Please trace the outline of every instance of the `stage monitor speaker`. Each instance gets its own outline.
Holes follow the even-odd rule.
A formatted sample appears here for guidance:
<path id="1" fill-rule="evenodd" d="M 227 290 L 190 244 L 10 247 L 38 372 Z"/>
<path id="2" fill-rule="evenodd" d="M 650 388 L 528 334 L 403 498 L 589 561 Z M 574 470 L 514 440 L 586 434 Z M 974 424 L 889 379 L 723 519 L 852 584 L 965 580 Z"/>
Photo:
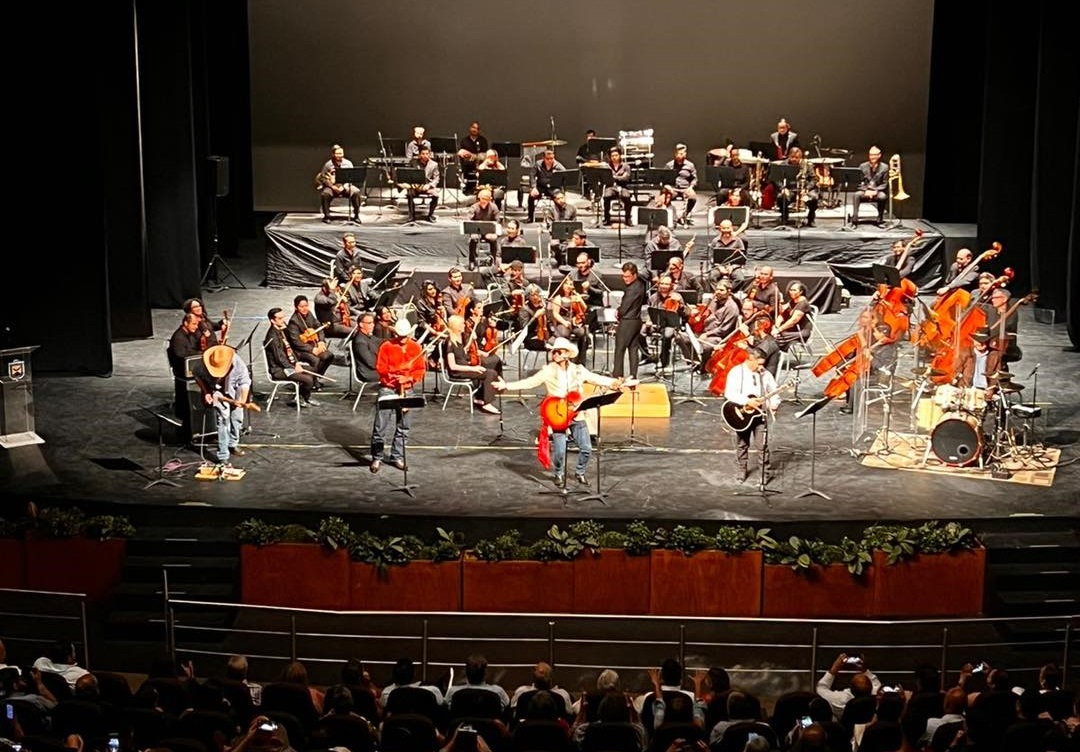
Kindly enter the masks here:
<path id="1" fill-rule="evenodd" d="M 215 188 L 215 197 L 224 197 L 229 195 L 229 158 L 225 156 L 208 156 L 207 158 L 210 164 L 210 179 Z"/>

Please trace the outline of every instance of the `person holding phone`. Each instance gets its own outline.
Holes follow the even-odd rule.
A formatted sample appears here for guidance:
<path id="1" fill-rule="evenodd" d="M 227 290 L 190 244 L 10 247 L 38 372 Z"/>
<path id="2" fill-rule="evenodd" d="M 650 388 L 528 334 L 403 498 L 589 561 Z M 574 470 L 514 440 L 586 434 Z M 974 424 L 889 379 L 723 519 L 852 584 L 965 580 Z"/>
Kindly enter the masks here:
<path id="1" fill-rule="evenodd" d="M 829 702 L 836 720 L 839 721 L 848 702 L 857 697 L 875 697 L 882 687 L 880 680 L 866 668 L 864 655 L 840 653 L 816 685 L 816 691 L 818 695 Z M 855 672 L 850 681 L 850 686 L 842 690 L 833 689 L 833 685 L 841 670 Z"/>

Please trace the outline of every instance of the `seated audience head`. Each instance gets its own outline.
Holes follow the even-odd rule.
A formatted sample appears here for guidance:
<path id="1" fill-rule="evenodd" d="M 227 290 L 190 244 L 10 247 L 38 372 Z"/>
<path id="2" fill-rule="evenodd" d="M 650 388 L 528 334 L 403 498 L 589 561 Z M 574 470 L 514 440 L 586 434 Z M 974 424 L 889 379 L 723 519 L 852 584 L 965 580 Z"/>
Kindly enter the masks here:
<path id="1" fill-rule="evenodd" d="M 716 694 L 728 691 L 731 687 L 730 677 L 727 672 L 723 667 L 710 667 L 708 671 L 708 679 L 712 692 Z"/>
<path id="2" fill-rule="evenodd" d="M 487 667 L 487 662 L 485 657 L 479 654 L 475 654 L 468 657 L 465 669 L 466 677 L 468 684 L 479 684 L 484 683 Z"/>
<path id="3" fill-rule="evenodd" d="M 941 675 L 939 669 L 928 664 L 918 664 L 914 670 L 915 688 L 915 693 L 928 692 L 939 692 L 941 689 Z"/>
<path id="4" fill-rule="evenodd" d="M 353 695 L 350 689 L 342 684 L 330 686 L 325 694 L 324 707 L 325 712 L 340 715 L 346 715 L 354 709 Z"/>
<path id="5" fill-rule="evenodd" d="M 597 689 L 606 692 L 617 692 L 620 688 L 620 678 L 618 673 L 611 669 L 605 669 L 598 675 L 597 682 Z"/>
<path id="6" fill-rule="evenodd" d="M 293 661 L 285 667 L 280 678 L 284 682 L 307 686 L 308 682 L 308 677 L 306 669 L 303 664 L 297 661 Z"/>
<path id="7" fill-rule="evenodd" d="M 679 661 L 674 658 L 668 658 L 661 664 L 660 671 L 660 678 L 663 685 L 676 687 L 681 686 L 682 678 L 682 667 Z"/>
<path id="8" fill-rule="evenodd" d="M 630 709 L 625 697 L 620 693 L 614 692 L 608 692 L 600 702 L 598 709 L 598 720 L 602 722 L 613 723 L 622 723 L 631 721 Z"/>
<path id="9" fill-rule="evenodd" d="M 873 688 L 870 678 L 864 673 L 858 673 L 851 678 L 850 687 L 852 694 L 856 697 L 864 697 L 871 696 Z"/>
<path id="10" fill-rule="evenodd" d="M 552 684 L 552 669 L 551 665 L 542 661 L 536 664 L 533 673 L 533 685 L 538 689 L 546 690 L 551 688 Z"/>
<path id="11" fill-rule="evenodd" d="M 394 684 L 398 686 L 405 686 L 411 684 L 415 681 L 415 669 L 413 661 L 407 658 L 399 658 L 394 665 L 392 672 L 392 679 Z"/>
<path id="12" fill-rule="evenodd" d="M 248 672 L 248 662 L 245 656 L 239 655 L 232 655 L 228 660 L 226 666 L 226 678 L 230 680 L 239 681 L 246 681 Z"/>
<path id="13" fill-rule="evenodd" d="M 1061 672 L 1054 662 L 1044 664 L 1040 669 L 1039 676 L 1039 688 L 1044 690 L 1051 691 L 1061 689 Z M 0 663 L 3 663 L 3 656 L 0 652 Z M 2 644 L 0 644 L 0 651 L 2 651 Z"/>
<path id="14" fill-rule="evenodd" d="M 349 658 L 342 667 L 340 674 L 341 682 L 347 686 L 358 686 L 365 685 L 368 680 L 361 660 L 357 658 Z"/>
<path id="15" fill-rule="evenodd" d="M 879 694 L 876 712 L 876 717 L 878 721 L 898 722 L 904 709 L 904 694 L 901 692 L 883 692 Z"/>
<path id="16" fill-rule="evenodd" d="M 769 741 L 764 737 L 758 735 L 748 739 L 743 749 L 743 752 L 769 752 L 771 748 Z"/>
<path id="17" fill-rule="evenodd" d="M 758 704 L 746 693 L 739 690 L 733 690 L 728 695 L 727 702 L 728 718 L 733 721 L 739 721 L 751 719 L 757 720 L 756 710 Z"/>
<path id="18" fill-rule="evenodd" d="M 559 715 L 559 709 L 553 698 L 552 694 L 545 690 L 537 690 L 530 700 L 526 712 L 526 719 L 534 721 L 556 721 Z"/>
<path id="19" fill-rule="evenodd" d="M 808 708 L 808 714 L 814 723 L 819 724 L 823 724 L 833 720 L 833 713 L 828 701 L 820 697 L 816 697 L 810 701 Z"/>
<path id="20" fill-rule="evenodd" d="M 964 689 L 958 687 L 954 687 L 945 694 L 944 701 L 944 712 L 947 714 L 963 714 L 967 707 L 968 696 Z"/>

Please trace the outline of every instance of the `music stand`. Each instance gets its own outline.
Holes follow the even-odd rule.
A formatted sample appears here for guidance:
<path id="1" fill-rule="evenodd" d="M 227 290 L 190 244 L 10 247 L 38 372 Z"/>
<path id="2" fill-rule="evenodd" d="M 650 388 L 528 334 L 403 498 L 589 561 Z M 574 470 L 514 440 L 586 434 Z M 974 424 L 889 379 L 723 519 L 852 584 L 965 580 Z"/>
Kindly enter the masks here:
<path id="1" fill-rule="evenodd" d="M 706 168 L 706 183 L 710 185 L 715 185 L 717 191 L 726 186 L 733 188 L 736 181 L 735 176 L 735 168 L 728 166 L 714 166 L 708 165 Z"/>
<path id="2" fill-rule="evenodd" d="M 441 160 L 448 159 L 456 155 L 457 149 L 457 140 L 452 137 L 439 137 L 433 136 L 429 138 L 432 155 Z"/>
<path id="3" fill-rule="evenodd" d="M 839 191 L 841 195 L 845 213 L 851 205 L 848 199 L 850 194 L 858 191 L 863 179 L 861 168 L 856 167 L 831 167 L 830 174 L 834 182 L 834 190 Z M 849 231 L 854 228 L 849 227 L 847 222 L 843 222 L 841 230 Z M 857 216 L 852 216 L 852 223 L 857 222 Z"/>
<path id="4" fill-rule="evenodd" d="M 652 185 L 660 187 L 667 185 L 674 186 L 677 175 L 677 170 L 670 168 L 659 168 L 649 167 L 646 171 L 646 182 Z"/>
<path id="5" fill-rule="evenodd" d="M 348 168 L 337 168 L 335 172 L 335 177 L 339 180 L 341 184 L 350 184 L 361 187 L 362 195 L 361 203 L 366 205 L 367 195 L 367 181 L 368 169 L 366 166 L 354 167 Z M 352 210 L 350 205 L 350 222 L 352 215 Z"/>
<path id="6" fill-rule="evenodd" d="M 376 403 L 376 410 L 384 410 L 391 409 L 397 412 L 396 419 L 399 423 L 402 419 L 402 411 L 406 409 L 416 409 L 423 408 L 426 404 L 426 399 L 421 395 L 410 395 L 402 397 L 395 395 L 388 395 L 384 397 L 379 397 Z M 418 488 L 418 484 L 408 484 L 407 438 L 402 445 L 403 482 L 401 486 L 393 487 L 391 491 L 401 491 L 412 497 L 416 497 L 411 489 Z"/>
<path id="7" fill-rule="evenodd" d="M 871 265 L 871 269 L 874 281 L 878 284 L 884 284 L 891 288 L 899 286 L 901 281 L 899 271 L 896 267 L 875 263 Z"/>
<path id="8" fill-rule="evenodd" d="M 236 345 L 236 350 L 238 351 L 247 346 L 247 358 L 246 365 L 252 385 L 251 390 L 251 397 L 254 402 L 254 387 L 255 383 L 253 363 L 252 344 L 255 333 L 260 328 L 257 324 L 240 343 Z M 241 432 L 245 435 L 251 435 L 255 433 L 251 425 L 251 415 L 253 411 L 244 409 L 244 425 Z M 278 434 L 270 432 L 258 432 L 273 439 L 279 438 Z"/>
<path id="9" fill-rule="evenodd" d="M 497 223 L 493 221 L 479 221 L 467 220 L 462 222 L 461 231 L 463 235 L 477 235 L 483 238 L 489 234 L 496 234 Z"/>
<path id="10" fill-rule="evenodd" d="M 613 173 L 609 166 L 583 166 L 581 170 L 583 178 L 583 188 L 592 198 L 591 202 L 594 213 L 594 229 L 601 226 L 599 214 L 601 199 L 605 189 L 614 185 Z"/>
<path id="11" fill-rule="evenodd" d="M 588 156 L 594 158 L 598 161 L 603 161 L 609 154 L 612 148 L 616 147 L 619 141 L 615 138 L 603 137 L 593 137 L 587 141 L 588 149 Z"/>
<path id="12" fill-rule="evenodd" d="M 577 408 L 578 412 L 591 409 L 597 409 L 597 443 L 595 455 L 596 459 L 596 492 L 584 495 L 581 501 L 595 500 L 606 505 L 605 499 L 610 491 L 603 491 L 601 485 L 601 457 L 603 450 L 601 435 L 602 414 L 601 409 L 605 406 L 615 403 L 622 395 L 622 391 L 617 391 L 595 394 L 583 401 Z"/>
<path id="13" fill-rule="evenodd" d="M 406 139 L 402 138 L 381 138 L 382 145 L 388 155 L 392 157 L 404 157 L 406 152 Z"/>
<path id="14" fill-rule="evenodd" d="M 749 223 L 750 215 L 750 206 L 718 206 L 713 209 L 713 219 L 714 227 L 718 228 L 719 224 L 726 219 L 732 222 L 737 228 Z"/>
<path id="15" fill-rule="evenodd" d="M 549 191 L 561 190 L 565 192 L 568 186 L 578 186 L 580 183 L 580 170 L 576 169 L 566 169 L 568 170 L 555 171 L 546 176 L 545 183 Z"/>
<path id="16" fill-rule="evenodd" d="M 706 408 L 706 404 L 700 399 L 695 396 L 694 386 L 695 372 L 700 364 L 703 352 L 701 344 L 688 323 L 684 323 L 684 331 L 688 337 L 693 351 L 696 353 L 697 359 L 692 365 L 690 370 L 689 387 L 689 395 L 676 400 L 674 404 L 681 404 L 689 402 L 696 403 Z"/>
<path id="17" fill-rule="evenodd" d="M 589 244 L 591 245 L 577 246 L 567 246 L 567 251 L 573 251 L 577 254 L 584 253 L 591 259 L 594 265 L 599 263 L 601 258 L 600 248 L 597 246 Z M 573 262 L 569 257 L 566 258 L 567 264 L 573 265 Z"/>
<path id="18" fill-rule="evenodd" d="M 163 426 L 166 422 L 175 427 L 180 428 L 183 424 L 179 421 L 156 411 L 150 408 L 142 407 L 142 409 L 154 416 L 157 420 L 158 428 L 158 452 L 159 456 L 158 473 L 158 477 L 147 484 L 142 490 L 146 490 L 157 485 L 162 484 L 169 485 L 175 487 L 182 487 L 179 483 L 164 477 L 163 473 L 164 463 L 163 457 L 164 451 Z"/>
<path id="19" fill-rule="evenodd" d="M 808 414 L 812 417 L 811 444 L 810 456 L 811 460 L 811 473 L 810 484 L 807 490 L 797 495 L 796 498 L 802 498 L 812 496 L 818 496 L 826 500 L 831 501 L 831 497 L 815 488 L 816 454 L 816 414 L 824 405 L 831 401 L 832 397 L 822 397 L 824 398 L 810 404 L 794 417 L 801 418 Z"/>
<path id="20" fill-rule="evenodd" d="M 478 170 L 476 174 L 477 185 L 478 189 L 484 186 L 495 188 L 500 187 L 505 189 L 508 188 L 508 169 L 489 169 Z"/>
<path id="21" fill-rule="evenodd" d="M 550 233 L 552 240 L 557 240 L 561 242 L 567 242 L 575 231 L 584 229 L 582 221 L 573 220 L 575 221 L 553 221 Z"/>
<path id="22" fill-rule="evenodd" d="M 500 251 L 501 263 L 508 264 L 515 260 L 519 260 L 524 264 L 531 264 L 536 263 L 537 257 L 537 248 L 529 246 L 501 246 Z"/>
<path id="23" fill-rule="evenodd" d="M 760 141 L 749 141 L 748 147 L 754 157 L 766 157 L 767 154 L 770 159 L 776 154 L 776 145 L 770 141 L 766 142 Z"/>
<path id="24" fill-rule="evenodd" d="M 647 207 L 638 207 L 637 217 L 639 225 L 642 224 L 646 225 L 647 233 L 655 232 L 659 227 L 668 225 L 669 215 L 668 208 L 655 207 L 651 208 Z"/>
<path id="25" fill-rule="evenodd" d="M 799 167 L 785 162 L 770 164 L 767 176 L 767 181 L 781 185 L 785 185 L 789 183 L 794 183 L 798 180 Z"/>
<path id="26" fill-rule="evenodd" d="M 684 254 L 682 250 L 656 250 L 651 253 L 650 258 L 650 269 L 654 271 L 663 272 L 668 268 L 669 263 L 672 258 L 682 258 Z"/>
<path id="27" fill-rule="evenodd" d="M 379 262 L 376 266 L 372 274 L 374 288 L 379 288 L 389 280 L 395 276 L 401 264 L 400 260 Z"/>

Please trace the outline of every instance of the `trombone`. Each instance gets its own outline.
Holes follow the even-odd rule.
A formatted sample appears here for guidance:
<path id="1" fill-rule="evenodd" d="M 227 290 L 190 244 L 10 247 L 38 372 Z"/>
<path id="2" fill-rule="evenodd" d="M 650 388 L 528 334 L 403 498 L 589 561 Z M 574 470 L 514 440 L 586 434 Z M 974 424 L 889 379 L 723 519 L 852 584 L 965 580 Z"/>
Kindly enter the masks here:
<path id="1" fill-rule="evenodd" d="M 899 154 L 893 154 L 889 160 L 889 168 L 888 177 L 890 185 L 890 192 L 892 200 L 899 201 L 903 201 L 911 197 L 904 190 L 902 177 L 901 158 Z M 894 193 L 891 189 L 893 181 L 896 181 L 896 188 Z"/>

